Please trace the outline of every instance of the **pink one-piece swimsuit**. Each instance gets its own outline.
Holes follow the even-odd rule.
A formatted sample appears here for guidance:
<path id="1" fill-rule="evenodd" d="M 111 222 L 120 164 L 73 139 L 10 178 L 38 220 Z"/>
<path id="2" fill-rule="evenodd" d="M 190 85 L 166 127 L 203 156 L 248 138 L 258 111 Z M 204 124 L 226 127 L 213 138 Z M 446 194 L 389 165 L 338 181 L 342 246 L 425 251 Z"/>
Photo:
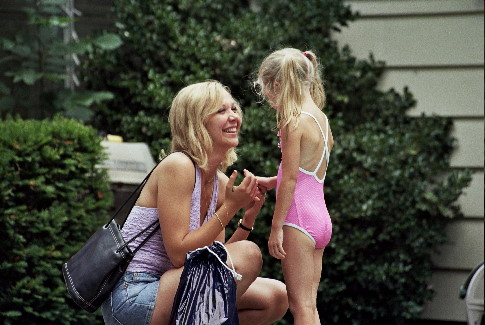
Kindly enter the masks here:
<path id="1" fill-rule="evenodd" d="M 325 158 L 327 167 L 328 165 L 330 153 L 328 147 L 328 118 L 326 121 L 326 137 L 315 116 L 307 112 L 300 112 L 312 117 L 318 125 L 325 144 L 321 159 L 313 172 L 310 172 L 300 167 L 294 193 L 292 202 L 285 219 L 284 225 L 296 228 L 308 236 L 313 242 L 316 248 L 323 248 L 327 246 L 330 241 L 332 233 L 332 225 L 329 213 L 326 206 L 324 196 L 324 183 L 326 172 L 322 179 L 318 179 L 317 172 Z M 282 163 L 280 163 L 277 176 L 277 184 L 276 188 L 277 192 L 282 178 Z"/>

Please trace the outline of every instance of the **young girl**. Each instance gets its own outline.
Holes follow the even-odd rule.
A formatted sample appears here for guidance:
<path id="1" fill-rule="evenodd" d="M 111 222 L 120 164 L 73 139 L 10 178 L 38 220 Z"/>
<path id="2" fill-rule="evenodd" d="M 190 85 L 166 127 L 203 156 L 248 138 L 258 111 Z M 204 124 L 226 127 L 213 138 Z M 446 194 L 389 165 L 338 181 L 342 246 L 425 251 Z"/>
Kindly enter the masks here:
<path id="1" fill-rule="evenodd" d="M 324 199 L 324 182 L 333 140 L 327 117 L 322 111 L 325 101 L 325 97 L 316 55 L 309 51 L 304 52 L 291 48 L 286 48 L 274 52 L 264 59 L 259 69 L 256 84 L 259 92 L 276 111 L 278 132 L 282 157 L 277 176 L 271 177 L 258 177 L 258 184 L 268 190 L 276 187 L 277 195 L 270 236 L 268 243 L 270 254 L 281 261 L 289 300 L 289 307 L 294 319 L 294 324 L 320 324 L 319 314 L 316 308 L 316 299 L 322 268 L 322 258 L 324 249 L 330 240 L 332 229 L 330 217 Z"/>

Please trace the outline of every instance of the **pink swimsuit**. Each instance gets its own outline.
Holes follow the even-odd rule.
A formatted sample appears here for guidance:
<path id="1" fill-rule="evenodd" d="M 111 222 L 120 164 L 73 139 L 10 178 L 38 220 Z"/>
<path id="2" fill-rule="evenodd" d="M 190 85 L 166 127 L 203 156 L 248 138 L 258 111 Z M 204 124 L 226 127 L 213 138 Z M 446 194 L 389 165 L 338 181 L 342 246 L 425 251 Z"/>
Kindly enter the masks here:
<path id="1" fill-rule="evenodd" d="M 328 167 L 330 153 L 328 147 L 328 118 L 326 122 L 326 137 L 316 117 L 307 112 L 300 112 L 312 117 L 318 125 L 325 143 L 321 159 L 313 172 L 307 171 L 300 167 L 292 202 L 287 214 L 284 225 L 298 229 L 308 236 L 314 243 L 316 248 L 325 248 L 330 241 L 332 231 L 332 223 L 324 199 L 324 181 L 326 174 L 326 170 L 322 180 L 316 174 L 325 158 Z M 277 178 L 277 194 L 282 176 L 282 163 L 280 163 Z"/>

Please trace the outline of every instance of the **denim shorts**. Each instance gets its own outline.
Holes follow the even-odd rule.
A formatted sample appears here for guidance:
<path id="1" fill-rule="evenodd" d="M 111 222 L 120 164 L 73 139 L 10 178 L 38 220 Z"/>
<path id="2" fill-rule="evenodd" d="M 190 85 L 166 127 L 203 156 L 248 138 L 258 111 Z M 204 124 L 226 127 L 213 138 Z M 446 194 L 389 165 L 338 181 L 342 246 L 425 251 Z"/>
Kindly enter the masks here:
<path id="1" fill-rule="evenodd" d="M 149 325 L 151 320 L 157 295 L 160 276 L 148 273 L 134 272 L 126 272 L 117 284 L 106 301 L 102 304 L 102 313 L 106 325 L 140 325 L 144 324 Z"/>

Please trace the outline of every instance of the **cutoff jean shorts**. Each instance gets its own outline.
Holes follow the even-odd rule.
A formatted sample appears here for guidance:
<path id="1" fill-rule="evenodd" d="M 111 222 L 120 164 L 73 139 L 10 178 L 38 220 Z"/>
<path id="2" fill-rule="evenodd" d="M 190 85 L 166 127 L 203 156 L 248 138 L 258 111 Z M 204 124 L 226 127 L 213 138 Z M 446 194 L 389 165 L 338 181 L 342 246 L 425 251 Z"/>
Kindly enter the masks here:
<path id="1" fill-rule="evenodd" d="M 110 295 L 102 305 L 102 314 L 106 325 L 140 325 L 144 324 L 149 325 L 152 317 L 158 290 L 160 276 L 155 274 L 136 272 L 126 272 L 115 286 Z"/>

